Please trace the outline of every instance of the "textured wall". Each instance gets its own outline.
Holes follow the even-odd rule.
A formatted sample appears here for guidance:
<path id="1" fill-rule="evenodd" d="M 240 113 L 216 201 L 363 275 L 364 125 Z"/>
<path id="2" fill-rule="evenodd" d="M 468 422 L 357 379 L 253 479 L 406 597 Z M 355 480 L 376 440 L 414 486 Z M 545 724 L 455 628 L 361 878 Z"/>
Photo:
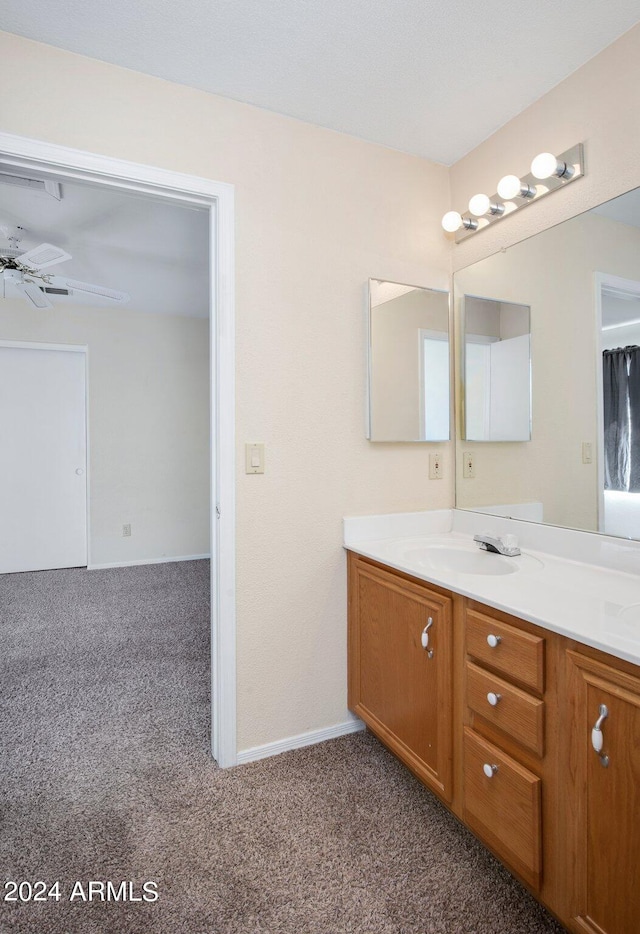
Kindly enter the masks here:
<path id="1" fill-rule="evenodd" d="M 92 565 L 203 554 L 209 553 L 209 381 L 208 320 L 178 316 L 144 314 L 125 309 L 57 305 L 54 309 L 37 310 L 20 300 L 1 300 L 0 305 L 0 339 L 88 345 L 90 492 L 90 559 Z M 132 537 L 122 538 L 122 524 L 131 523 Z"/>
<path id="2" fill-rule="evenodd" d="M 238 740 L 240 750 L 346 720 L 346 586 L 341 524 L 342 515 L 450 506 L 453 480 L 451 446 L 439 444 L 449 467 L 446 480 L 428 481 L 428 445 L 372 444 L 365 440 L 365 294 L 369 276 L 438 288 L 448 288 L 449 246 L 438 224 L 449 203 L 447 168 L 264 111 L 4 34 L 0 36 L 0 73 L 3 89 L 3 130 L 235 184 L 236 188 L 237 384 L 237 480 Z M 243 442 L 265 441 L 267 471 L 262 477 L 243 474 Z M 57 105 L 42 106 L 42 87 Z"/>

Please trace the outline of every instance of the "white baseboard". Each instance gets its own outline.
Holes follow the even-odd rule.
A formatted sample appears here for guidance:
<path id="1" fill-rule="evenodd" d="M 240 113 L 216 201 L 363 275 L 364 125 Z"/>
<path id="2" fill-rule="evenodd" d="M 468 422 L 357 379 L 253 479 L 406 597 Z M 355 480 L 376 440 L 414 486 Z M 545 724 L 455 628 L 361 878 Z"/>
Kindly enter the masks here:
<path id="1" fill-rule="evenodd" d="M 325 728 L 301 734 L 263 745 L 250 748 L 237 753 L 237 765 L 243 764 L 280 754 L 287 751 L 312 745 L 348 734 L 365 730 L 365 725 L 360 719 L 354 719 Z"/>
<path id="2" fill-rule="evenodd" d="M 196 555 L 187 555 L 141 559 L 108 563 L 92 563 L 88 565 L 88 570 L 93 570 L 114 568 L 143 565 L 157 564 L 210 559 L 210 554 L 198 554 Z"/>

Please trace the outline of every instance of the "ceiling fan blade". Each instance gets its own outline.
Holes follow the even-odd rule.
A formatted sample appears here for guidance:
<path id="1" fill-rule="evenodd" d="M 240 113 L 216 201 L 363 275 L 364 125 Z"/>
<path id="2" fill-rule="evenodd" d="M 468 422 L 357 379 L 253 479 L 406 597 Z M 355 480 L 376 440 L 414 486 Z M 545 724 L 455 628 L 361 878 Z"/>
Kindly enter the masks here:
<path id="1" fill-rule="evenodd" d="M 16 290 L 20 292 L 30 301 L 32 305 L 38 308 L 51 308 L 54 306 L 46 294 L 34 283 L 30 282 L 15 283 Z"/>
<path id="2" fill-rule="evenodd" d="M 18 263 L 28 266 L 40 268 L 45 268 L 63 262 L 72 258 L 70 254 L 58 247 L 49 243 L 42 243 L 22 254 L 18 258 Z"/>
<path id="3" fill-rule="evenodd" d="M 124 304 L 128 302 L 130 297 L 127 293 L 107 288 L 102 286 L 68 278 L 63 276 L 52 276 L 47 279 L 53 286 L 61 288 L 67 288 L 73 293 L 83 294 L 89 296 L 101 298 L 120 304 Z"/>

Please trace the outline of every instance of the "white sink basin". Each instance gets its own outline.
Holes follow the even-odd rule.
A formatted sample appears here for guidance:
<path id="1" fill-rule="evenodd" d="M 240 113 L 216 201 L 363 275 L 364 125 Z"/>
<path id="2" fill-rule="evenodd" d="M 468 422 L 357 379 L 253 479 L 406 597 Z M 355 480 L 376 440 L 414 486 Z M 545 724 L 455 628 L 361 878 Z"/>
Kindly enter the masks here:
<path id="1" fill-rule="evenodd" d="M 441 543 L 424 540 L 414 539 L 395 542 L 392 549 L 395 559 L 403 563 L 409 568 L 425 572 L 447 572 L 467 575 L 496 576 L 512 574 L 525 569 L 532 570 L 543 566 L 541 562 L 529 555 L 521 555 L 513 558 L 491 553 L 474 546 Z"/>
<path id="2" fill-rule="evenodd" d="M 475 551 L 437 546 L 432 546 L 421 549 L 412 550 L 407 553 L 407 558 L 411 563 L 427 569 L 479 575 L 502 575 L 514 573 L 519 570 L 516 560 L 484 551 L 479 549 Z"/>

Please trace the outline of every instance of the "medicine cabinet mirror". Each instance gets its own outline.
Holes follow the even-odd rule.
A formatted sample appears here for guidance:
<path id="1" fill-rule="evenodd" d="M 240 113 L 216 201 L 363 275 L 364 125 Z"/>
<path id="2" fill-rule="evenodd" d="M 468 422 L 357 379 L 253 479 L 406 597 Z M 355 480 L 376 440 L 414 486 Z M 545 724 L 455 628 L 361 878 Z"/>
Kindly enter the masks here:
<path id="1" fill-rule="evenodd" d="M 485 334 L 478 322 L 488 306 L 477 307 L 477 296 L 498 300 L 501 307 L 519 308 L 521 337 L 530 341 L 530 366 L 525 351 L 499 387 L 490 386 L 490 401 L 486 402 L 486 381 L 479 390 L 471 388 L 469 368 L 461 366 L 457 387 L 457 450 L 456 503 L 457 507 L 640 540 L 640 192 L 639 188 L 473 264 L 454 275 L 454 312 L 462 359 L 477 351 L 468 335 Z M 507 413 L 513 405 L 514 388 L 520 375 L 522 385 L 514 393 L 520 397 L 525 383 L 531 383 L 531 434 L 524 430 L 510 441 L 494 442 L 491 404 Z M 484 360 L 476 366 L 486 374 L 489 365 Z"/>
<path id="2" fill-rule="evenodd" d="M 463 323 L 464 439 L 478 441 L 529 441 L 531 436 L 530 310 L 528 306 L 465 294 L 461 304 Z"/>
<path id="3" fill-rule="evenodd" d="M 450 377 L 449 292 L 375 279 L 369 279 L 368 329 L 369 333 L 368 439 L 379 442 L 437 442 L 450 440 Z"/>

